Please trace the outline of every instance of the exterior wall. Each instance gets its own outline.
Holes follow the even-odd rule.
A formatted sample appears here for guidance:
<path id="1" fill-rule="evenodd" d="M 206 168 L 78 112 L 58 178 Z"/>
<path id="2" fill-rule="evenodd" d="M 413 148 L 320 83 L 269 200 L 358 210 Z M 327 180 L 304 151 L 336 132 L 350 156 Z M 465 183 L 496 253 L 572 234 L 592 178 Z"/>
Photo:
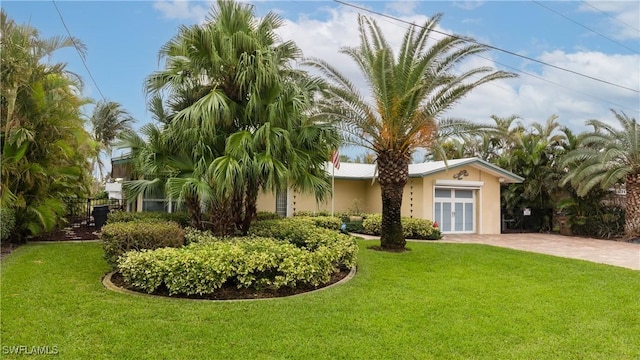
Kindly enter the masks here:
<path id="1" fill-rule="evenodd" d="M 261 211 L 276 212 L 276 198 L 275 193 L 268 193 L 260 192 L 258 195 L 256 206 L 257 204 L 257 211 Z"/>
<path id="2" fill-rule="evenodd" d="M 429 189 L 424 192 L 423 203 L 424 207 L 423 218 L 428 219 L 434 219 L 434 185 L 437 180 L 455 181 L 454 176 L 462 171 L 466 171 L 468 175 L 462 177 L 460 181 L 480 181 L 485 184 L 479 189 L 475 190 L 476 233 L 481 234 L 500 234 L 501 229 L 500 208 L 500 184 L 497 177 L 472 166 L 463 166 L 449 169 L 423 178 L 424 189 Z"/>
<path id="3" fill-rule="evenodd" d="M 346 212 L 355 209 L 357 201 L 357 206 L 361 212 L 368 212 L 367 192 L 367 188 L 370 184 L 369 180 L 355 180 L 335 179 L 334 210 L 336 212 Z M 327 199 L 321 203 L 317 203 L 313 195 L 307 194 L 294 193 L 290 196 L 289 201 L 292 212 L 305 211 L 331 211 L 332 203 L 331 195 L 328 195 Z"/>

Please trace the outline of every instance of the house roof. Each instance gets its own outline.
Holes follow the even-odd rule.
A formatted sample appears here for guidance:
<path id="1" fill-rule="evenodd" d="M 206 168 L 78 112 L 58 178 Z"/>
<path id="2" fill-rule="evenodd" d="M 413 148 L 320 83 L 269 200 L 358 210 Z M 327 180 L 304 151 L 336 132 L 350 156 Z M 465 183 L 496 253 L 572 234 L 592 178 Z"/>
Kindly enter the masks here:
<path id="1" fill-rule="evenodd" d="M 457 168 L 465 166 L 471 166 L 500 178 L 504 179 L 503 183 L 520 183 L 524 181 L 524 178 L 478 158 L 466 158 L 458 159 L 448 160 L 446 166 L 444 161 L 436 161 L 413 164 L 409 164 L 409 177 L 422 177 L 443 171 Z M 340 169 L 333 169 L 332 163 L 328 162 L 325 165 L 327 172 L 334 175 L 336 179 L 349 179 L 358 180 L 371 179 L 377 176 L 375 164 L 345 163 L 340 163 Z"/>

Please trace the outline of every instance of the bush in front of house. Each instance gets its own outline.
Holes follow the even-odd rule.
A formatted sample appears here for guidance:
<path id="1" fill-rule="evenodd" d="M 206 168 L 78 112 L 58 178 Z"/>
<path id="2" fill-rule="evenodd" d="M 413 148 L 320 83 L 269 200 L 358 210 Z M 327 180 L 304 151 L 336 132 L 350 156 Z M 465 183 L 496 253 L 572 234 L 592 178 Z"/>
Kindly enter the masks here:
<path id="1" fill-rule="evenodd" d="M 279 220 L 259 222 L 253 225 L 249 231 L 249 235 L 274 238 L 292 243 L 300 247 L 304 247 L 313 250 L 320 246 L 329 244 L 347 238 L 350 243 L 354 241 L 348 235 L 340 234 L 337 230 L 341 227 L 333 220 L 320 220 L 319 223 L 327 225 L 331 225 L 331 229 L 319 226 L 316 222 L 316 218 L 302 217 L 296 217 Z"/>
<path id="2" fill-rule="evenodd" d="M 405 238 L 413 239 L 434 240 L 440 239 L 442 235 L 439 229 L 433 226 L 433 222 L 429 220 L 415 218 L 403 217 L 401 218 L 403 230 Z M 362 227 L 363 227 L 362 232 L 365 234 L 379 236 L 381 231 L 382 218 L 382 214 L 370 214 L 363 220 Z"/>
<path id="3" fill-rule="evenodd" d="M 154 250 L 128 252 L 120 260 L 118 268 L 126 283 L 151 294 L 163 284 L 171 294 L 199 295 L 213 293 L 225 284 L 243 288 L 267 288 L 274 289 L 303 285 L 318 286 L 329 282 L 332 274 L 344 268 L 354 267 L 358 248 L 354 238 L 337 232 L 317 227 L 307 220 L 299 221 L 270 221 L 256 222 L 257 229 L 253 233 L 273 233 L 283 238 L 296 239 L 296 243 L 275 237 L 216 238 L 206 232 L 191 229 L 187 230 L 187 240 L 190 245 L 176 249 L 167 248 Z M 306 238 L 301 240 L 303 234 Z"/>
<path id="4" fill-rule="evenodd" d="M 189 215 L 185 212 L 177 212 L 171 213 L 142 211 L 144 212 L 135 212 L 116 211 L 108 213 L 107 222 L 109 224 L 119 222 L 146 222 L 153 221 L 155 222 L 172 221 L 177 223 L 183 227 L 187 227 L 189 224 Z"/>
<path id="5" fill-rule="evenodd" d="M 15 217 L 15 213 L 13 209 L 5 207 L 1 207 L 0 210 L 0 242 L 7 240 L 14 230 L 16 221 Z"/>
<path id="6" fill-rule="evenodd" d="M 282 217 L 281 216 L 274 212 L 264 211 L 260 211 L 256 213 L 256 221 L 275 220 L 279 219 Z"/>
<path id="7" fill-rule="evenodd" d="M 156 249 L 166 247 L 180 247 L 184 245 L 185 241 L 185 232 L 178 223 L 165 221 L 130 221 L 128 222 L 121 222 L 109 223 L 103 227 L 101 236 L 105 258 L 111 267 L 116 267 L 119 257 L 125 253 L 132 250 L 138 251 L 148 249 Z"/>

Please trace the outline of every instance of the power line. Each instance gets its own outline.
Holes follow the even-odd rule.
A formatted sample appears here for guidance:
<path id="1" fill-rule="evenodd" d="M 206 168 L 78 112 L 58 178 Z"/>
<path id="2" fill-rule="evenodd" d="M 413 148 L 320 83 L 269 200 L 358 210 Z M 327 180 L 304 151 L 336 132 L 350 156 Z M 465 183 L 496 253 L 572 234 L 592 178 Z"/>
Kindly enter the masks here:
<path id="1" fill-rule="evenodd" d="M 604 11 L 592 5 L 585 1 L 580 1 L 580 2 L 605 15 L 619 23 L 629 28 L 638 32 L 640 32 L 640 30 L 624 22 Z"/>
<path id="2" fill-rule="evenodd" d="M 521 73 L 528 76 L 539 80 L 559 87 L 570 91 L 574 93 L 594 99 L 614 106 L 621 109 L 628 110 L 634 112 L 638 112 L 638 109 L 631 108 L 626 106 L 615 103 L 611 101 L 588 94 L 575 89 L 571 88 L 559 83 L 546 79 L 542 77 L 517 68 L 511 66 L 478 54 L 473 54 L 474 56 L 490 61 L 519 73 Z M 506 88 L 501 86 L 500 86 L 493 82 L 490 82 L 486 85 L 497 87 L 504 90 L 510 90 Z M 395 26 L 402 27 L 395 22 L 389 21 L 386 19 L 382 19 L 382 21 Z"/>
<path id="3" fill-rule="evenodd" d="M 91 72 L 85 60 L 85 58 L 70 31 L 66 24 L 62 15 L 55 1 L 56 0 L 52 0 L 52 2 L 69 37 L 80 58 L 82 63 L 94 85 L 105 102 L 106 98 L 102 92 Z"/>
<path id="4" fill-rule="evenodd" d="M 627 49 L 636 54 L 640 54 L 638 51 L 627 46 L 618 41 L 607 36 L 584 25 L 557 11 L 535 0 L 530 0 L 534 3 L 564 18 L 581 27 L 602 37 L 618 45 Z"/>
<path id="5" fill-rule="evenodd" d="M 434 29 L 431 30 L 434 32 L 446 36 L 465 41 L 514 56 L 528 60 L 537 63 L 566 72 L 599 82 L 623 89 L 631 91 L 636 93 L 640 93 L 640 90 L 627 87 L 575 71 L 551 64 L 507 50 L 490 45 L 481 43 L 472 39 L 467 38 L 450 34 Z M 335 2 L 383 17 L 387 18 L 413 26 L 424 27 L 402 19 L 376 11 L 372 10 L 356 5 L 345 2 L 341 0 L 332 0 Z"/>

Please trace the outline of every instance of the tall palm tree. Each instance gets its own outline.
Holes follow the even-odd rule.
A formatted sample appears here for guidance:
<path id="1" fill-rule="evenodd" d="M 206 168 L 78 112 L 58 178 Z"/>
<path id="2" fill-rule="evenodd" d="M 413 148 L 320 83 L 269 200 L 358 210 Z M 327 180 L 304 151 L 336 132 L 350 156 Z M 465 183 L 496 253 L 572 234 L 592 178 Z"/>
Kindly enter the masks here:
<path id="1" fill-rule="evenodd" d="M 272 12 L 259 20 L 250 6 L 229 1 L 218 1 L 204 24 L 180 28 L 179 33 L 162 47 L 159 55 L 165 62 L 165 68 L 150 75 L 146 82 L 156 117 L 163 122 L 164 145 L 169 146 L 168 161 L 154 169 L 156 174 L 164 174 L 165 191 L 173 197 L 199 205 L 220 233 L 237 230 L 245 234 L 256 211 L 256 200 L 260 191 L 285 189 L 290 185 L 299 190 L 312 192 L 321 199 L 330 187 L 323 165 L 338 140 L 335 130 L 326 124 L 310 121 L 309 116 L 318 84 L 304 73 L 291 68 L 291 62 L 300 57 L 300 52 L 293 42 L 280 42 L 275 32 L 283 21 Z M 138 191 L 143 191 L 144 182 L 136 182 Z M 221 228 L 224 223 L 235 225 L 235 229 Z M 161 95 L 166 95 L 164 106 Z"/>
<path id="2" fill-rule="evenodd" d="M 103 178 L 103 171 L 104 165 L 101 156 L 102 151 L 105 151 L 107 156 L 111 156 L 112 152 L 112 145 L 120 133 L 127 130 L 131 130 L 131 125 L 135 120 L 119 103 L 110 101 L 103 100 L 98 102 L 95 107 L 92 115 L 90 119 L 94 139 L 100 146 L 102 150 L 96 157 L 93 163 L 98 165 L 99 174 L 101 179 Z"/>
<path id="3" fill-rule="evenodd" d="M 378 178 L 381 188 L 383 209 L 381 235 L 381 247 L 385 249 L 403 249 L 406 243 L 401 227 L 401 207 L 403 190 L 408 178 L 408 166 L 414 151 L 418 148 L 427 148 L 437 145 L 433 140 L 437 137 L 446 137 L 449 129 L 459 129 L 454 120 L 442 119 L 443 114 L 473 89 L 483 84 L 497 79 L 513 77 L 513 74 L 484 67 L 475 68 L 458 74 L 454 68 L 470 56 L 489 50 L 484 46 L 470 42 L 465 37 L 447 37 L 434 41 L 433 32 L 443 15 L 439 14 L 426 21 L 422 26 L 411 25 L 406 32 L 397 57 L 375 21 L 363 16 L 359 16 L 360 46 L 340 50 L 356 62 L 367 82 L 370 92 L 370 99 L 361 95 L 356 86 L 336 69 L 325 61 L 315 60 L 308 63 L 321 71 L 327 81 L 325 96 L 321 105 L 321 115 L 337 122 L 345 134 L 346 141 L 372 150 L 377 156 Z"/>
<path id="4" fill-rule="evenodd" d="M 562 182 L 564 184 L 570 183 L 576 190 L 579 196 L 586 196 L 594 187 L 598 186 L 602 189 L 607 190 L 622 182 L 626 185 L 626 198 L 625 237 L 630 238 L 640 237 L 640 128 L 635 118 L 631 118 L 623 112 L 618 112 L 611 110 L 619 124 L 619 128 L 598 120 L 589 120 L 586 124 L 593 127 L 593 131 L 585 135 L 581 140 L 581 146 L 566 155 L 563 162 L 565 166 L 571 166 L 569 172 Z"/>

